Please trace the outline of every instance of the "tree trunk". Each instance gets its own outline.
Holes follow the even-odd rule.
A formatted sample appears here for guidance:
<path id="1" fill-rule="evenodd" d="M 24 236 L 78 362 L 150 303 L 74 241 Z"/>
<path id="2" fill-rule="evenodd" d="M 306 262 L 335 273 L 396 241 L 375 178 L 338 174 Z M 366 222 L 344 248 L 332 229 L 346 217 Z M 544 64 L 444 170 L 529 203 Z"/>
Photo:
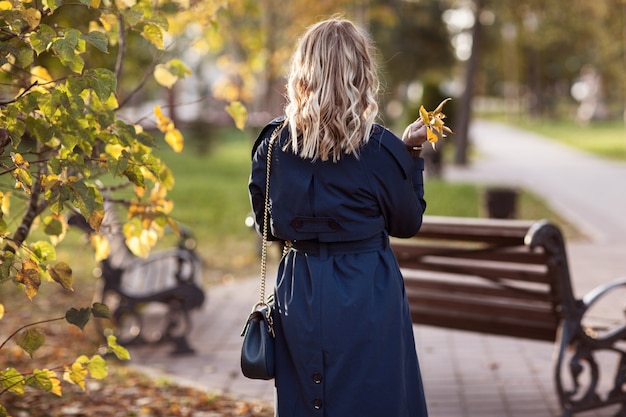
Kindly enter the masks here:
<path id="1" fill-rule="evenodd" d="M 475 75 L 479 61 L 479 51 L 480 47 L 482 30 L 480 20 L 480 15 L 483 9 L 483 0 L 475 0 L 475 22 L 472 31 L 472 48 L 471 55 L 467 63 L 465 79 L 465 89 L 461 99 L 457 132 L 456 139 L 456 146 L 455 165 L 466 165 L 469 141 L 469 127 L 471 119 L 471 108 Z"/>

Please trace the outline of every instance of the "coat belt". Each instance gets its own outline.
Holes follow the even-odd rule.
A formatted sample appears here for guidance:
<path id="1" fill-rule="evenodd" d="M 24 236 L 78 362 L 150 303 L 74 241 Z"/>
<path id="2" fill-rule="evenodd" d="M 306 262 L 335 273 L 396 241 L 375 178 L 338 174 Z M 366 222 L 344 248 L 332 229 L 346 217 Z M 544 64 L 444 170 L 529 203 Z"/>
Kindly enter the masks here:
<path id="1" fill-rule="evenodd" d="M 325 257 L 331 255 L 335 255 L 374 251 L 386 248 L 389 244 L 389 239 L 387 234 L 383 232 L 374 236 L 362 240 L 350 241 L 345 241 L 325 242 L 317 240 L 295 240 L 291 242 L 291 248 L 297 251 L 306 253 L 314 256 Z"/>

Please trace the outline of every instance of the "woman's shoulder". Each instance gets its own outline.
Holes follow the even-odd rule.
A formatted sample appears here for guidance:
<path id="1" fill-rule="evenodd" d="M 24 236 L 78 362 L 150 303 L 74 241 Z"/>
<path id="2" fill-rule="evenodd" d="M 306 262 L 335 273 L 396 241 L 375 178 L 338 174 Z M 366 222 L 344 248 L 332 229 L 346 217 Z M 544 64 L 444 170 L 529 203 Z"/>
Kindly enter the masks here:
<path id="1" fill-rule="evenodd" d="M 377 162 L 384 163 L 381 159 L 386 157 L 394 161 L 400 166 L 403 172 L 407 175 L 412 171 L 413 161 L 406 149 L 403 141 L 391 131 L 382 125 L 376 124 L 373 127 L 372 134 L 366 148 L 370 151 L 365 153 L 372 156 Z"/>
<path id="2" fill-rule="evenodd" d="M 264 140 L 268 140 L 274 131 L 276 129 L 283 125 L 285 120 L 285 116 L 281 116 L 273 119 L 264 126 L 259 133 L 252 147 L 251 153 L 253 158 L 258 147 Z"/>

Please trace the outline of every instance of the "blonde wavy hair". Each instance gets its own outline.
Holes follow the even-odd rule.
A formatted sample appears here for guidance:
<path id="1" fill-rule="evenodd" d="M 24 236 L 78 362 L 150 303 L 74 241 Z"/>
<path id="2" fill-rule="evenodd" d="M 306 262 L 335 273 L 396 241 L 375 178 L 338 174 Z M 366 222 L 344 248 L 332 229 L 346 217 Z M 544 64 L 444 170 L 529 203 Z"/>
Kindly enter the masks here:
<path id="1" fill-rule="evenodd" d="M 339 18 L 332 18 L 320 22 L 310 27 L 299 41 L 292 58 L 287 84 L 287 102 L 285 113 L 289 126 L 291 141 L 287 145 L 295 153 L 304 158 L 338 161 L 344 153 L 358 155 L 359 147 L 368 141 L 378 110 L 377 96 L 379 85 L 374 45 L 369 35 L 350 21 Z"/>

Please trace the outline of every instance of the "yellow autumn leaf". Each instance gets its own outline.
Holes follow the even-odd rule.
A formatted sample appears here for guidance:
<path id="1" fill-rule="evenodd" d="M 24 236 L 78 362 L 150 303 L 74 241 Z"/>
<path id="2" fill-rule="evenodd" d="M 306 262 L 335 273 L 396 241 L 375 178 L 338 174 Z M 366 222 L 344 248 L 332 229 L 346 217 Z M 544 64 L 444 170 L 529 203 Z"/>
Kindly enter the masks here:
<path id="1" fill-rule="evenodd" d="M 165 140 L 175 152 L 179 153 L 183 150 L 184 142 L 183 136 L 179 130 L 174 128 L 165 134 Z"/>
<path id="2" fill-rule="evenodd" d="M 83 391 L 85 390 L 85 378 L 88 372 L 85 364 L 88 363 L 88 359 L 83 355 L 78 358 L 70 367 L 66 367 L 63 378 L 66 381 L 80 386 Z"/>
<path id="3" fill-rule="evenodd" d="M 53 371 L 49 371 L 54 374 L 54 376 L 50 376 L 50 382 L 52 383 L 52 387 L 49 392 L 57 396 L 61 397 L 62 395 L 62 388 L 60 379 L 56 376 Z"/>
<path id="4" fill-rule="evenodd" d="M 422 104 L 419 109 L 419 113 L 423 123 L 428 124 L 429 122 L 429 117 L 428 113 Z"/>
<path id="5" fill-rule="evenodd" d="M 35 29 L 40 24 L 42 15 L 41 14 L 41 13 L 38 9 L 34 8 L 28 8 L 28 9 L 23 10 L 22 15 L 31 28 L 31 29 Z"/>
<path id="6" fill-rule="evenodd" d="M 152 248 L 156 243 L 158 239 L 158 235 L 157 232 L 151 229 L 145 229 L 141 231 L 140 236 L 132 236 L 126 240 L 126 243 L 131 252 L 137 256 L 144 258 L 148 256 Z"/>
<path id="7" fill-rule="evenodd" d="M 53 188 L 53 187 L 59 183 L 59 179 L 58 175 L 54 174 L 49 174 L 51 175 L 42 175 L 40 179 L 41 180 L 41 184 L 44 189 L 44 190 L 48 191 Z"/>
<path id="8" fill-rule="evenodd" d="M 60 284 L 63 288 L 68 290 L 73 291 L 73 286 L 72 288 L 73 280 L 73 274 L 72 270 L 68 264 L 64 262 L 59 262 L 53 266 L 48 264 L 47 270 L 54 281 Z"/>
<path id="9" fill-rule="evenodd" d="M 162 112 L 161 108 L 158 104 L 154 109 L 154 113 L 157 119 L 157 127 L 161 132 L 165 133 L 173 129 L 174 129 L 174 125 L 172 121 L 166 116 Z"/>
<path id="10" fill-rule="evenodd" d="M 447 98 L 440 102 L 434 111 L 428 112 L 422 104 L 419 109 L 420 117 L 427 129 L 427 139 L 435 149 L 435 143 L 446 136 L 444 132 L 454 133 L 449 127 L 445 126 L 444 120 L 446 116 L 443 112 L 443 108 L 446 103 L 452 99 Z"/>
<path id="11" fill-rule="evenodd" d="M 45 67 L 39 66 L 35 66 L 30 70 L 31 76 L 31 83 L 37 82 L 41 84 L 44 83 L 50 83 L 52 80 L 52 78 L 48 71 Z"/>
<path id="12" fill-rule="evenodd" d="M 12 3 L 9 1 L 0 1 L 0 11 L 5 11 L 12 10 L 13 8 Z"/>
<path id="13" fill-rule="evenodd" d="M 16 166 L 24 169 L 28 169 L 29 167 L 29 162 L 25 160 L 21 154 L 17 153 L 11 152 L 11 157 Z"/>
<path id="14" fill-rule="evenodd" d="M 225 109 L 228 114 L 232 117 L 235 122 L 236 127 L 241 130 L 244 129 L 247 118 L 247 109 L 242 103 L 238 101 L 234 101 L 228 105 Z"/>
<path id="15" fill-rule="evenodd" d="M 128 150 L 128 148 L 129 147 L 118 144 L 107 144 L 105 147 L 105 152 L 112 157 L 116 159 L 118 159 L 121 155 L 123 151 L 124 150 Z"/>
<path id="16" fill-rule="evenodd" d="M 99 233 L 93 233 L 90 237 L 90 244 L 94 247 L 95 251 L 95 258 L 97 262 L 101 261 L 107 258 L 110 254 L 110 246 L 109 242 L 103 234 Z"/>
<path id="17" fill-rule="evenodd" d="M 28 298 L 32 300 L 35 295 L 37 294 L 39 286 L 41 285 L 41 281 L 40 277 L 39 270 L 37 263 L 29 259 L 23 261 L 21 270 L 16 272 L 16 281 L 21 284 L 25 286 L 25 292 Z"/>
<path id="18" fill-rule="evenodd" d="M 11 192 L 7 192 L 3 193 L 0 192 L 1 200 L 0 209 L 2 214 L 5 215 L 9 215 L 10 213 L 10 198 L 12 193 Z"/>
<path id="19" fill-rule="evenodd" d="M 163 64 L 159 64 L 155 67 L 153 75 L 157 83 L 169 89 L 178 81 L 178 77 L 170 72 L 167 67 Z"/>
<path id="20" fill-rule="evenodd" d="M 5 309 L 3 305 L 4 304 L 0 304 L 0 320 L 2 319 L 4 315 Z"/>

